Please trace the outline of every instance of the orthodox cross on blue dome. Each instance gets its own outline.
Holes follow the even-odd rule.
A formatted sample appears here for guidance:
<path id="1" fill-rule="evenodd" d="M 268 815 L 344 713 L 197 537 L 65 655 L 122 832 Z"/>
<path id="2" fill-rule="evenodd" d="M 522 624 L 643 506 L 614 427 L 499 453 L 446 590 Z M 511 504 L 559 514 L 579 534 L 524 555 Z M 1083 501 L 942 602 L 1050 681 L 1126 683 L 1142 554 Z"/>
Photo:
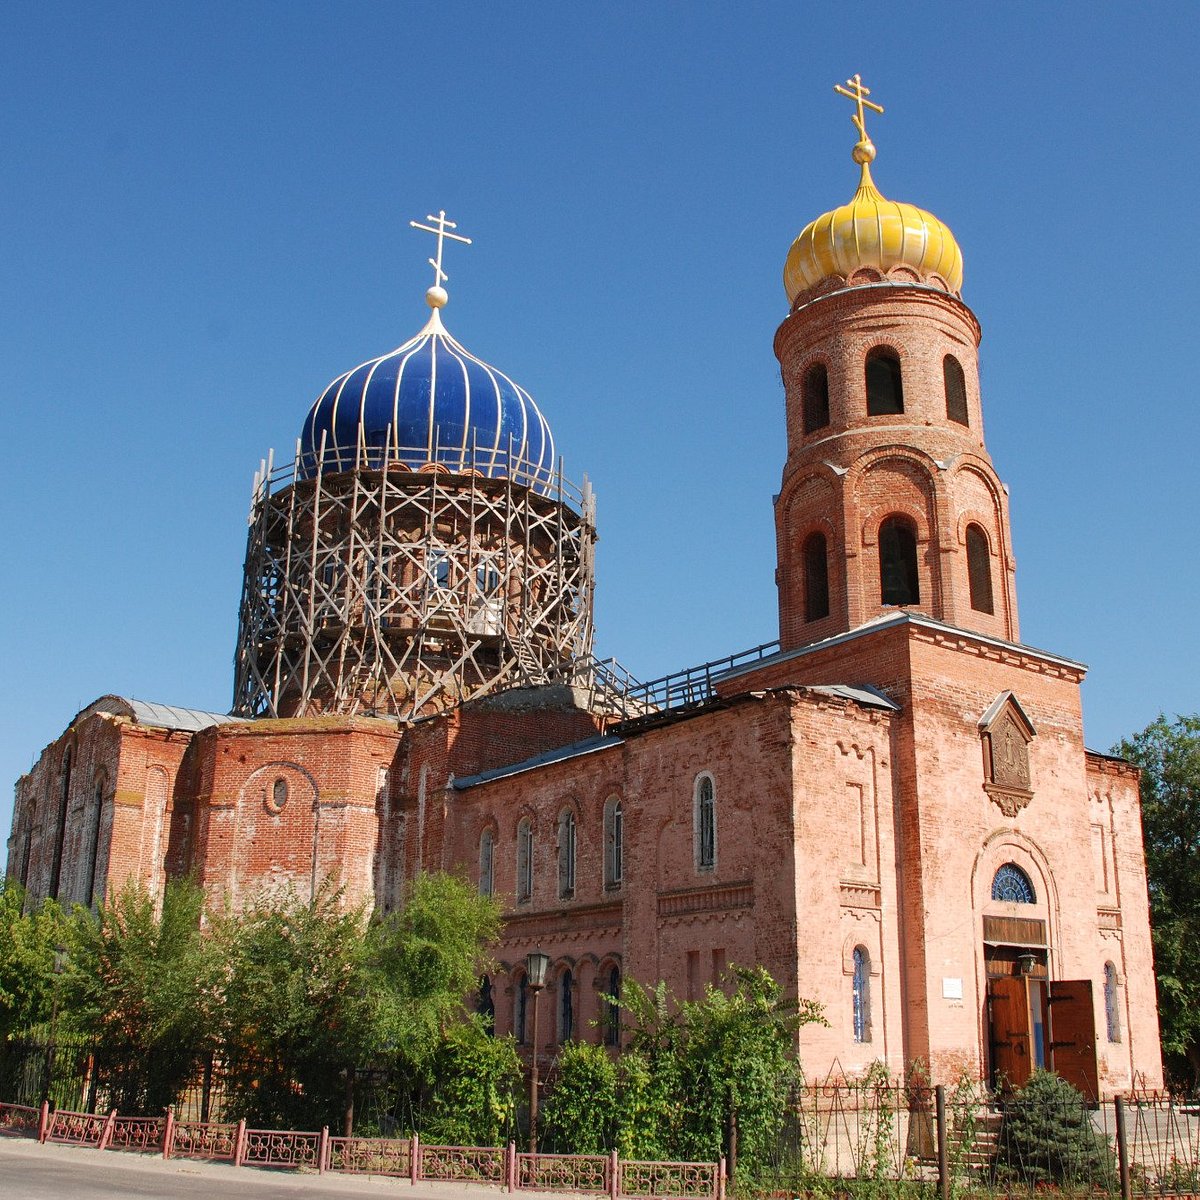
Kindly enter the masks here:
<path id="1" fill-rule="evenodd" d="M 437 215 L 428 214 L 426 220 L 435 224 L 425 225 L 415 220 L 410 221 L 410 227 L 437 235 L 436 257 L 427 260 L 436 272 L 433 286 L 426 293 L 427 302 L 435 309 L 444 306 L 448 299 L 448 295 L 442 284 L 449 279 L 442 266 L 444 241 L 447 238 L 469 245 L 472 239 L 453 232 L 457 227 L 456 223 L 447 220 L 445 211 L 441 209 Z"/>

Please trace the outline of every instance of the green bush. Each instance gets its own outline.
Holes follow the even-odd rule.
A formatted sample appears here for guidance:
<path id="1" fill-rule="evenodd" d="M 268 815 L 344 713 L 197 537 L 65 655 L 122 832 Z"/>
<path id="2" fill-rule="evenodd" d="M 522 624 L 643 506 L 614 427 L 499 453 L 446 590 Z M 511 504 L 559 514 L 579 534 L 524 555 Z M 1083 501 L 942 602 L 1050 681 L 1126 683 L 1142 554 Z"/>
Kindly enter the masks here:
<path id="1" fill-rule="evenodd" d="M 999 1180 L 1030 1185 L 1051 1184 L 1111 1189 L 1116 1181 L 1112 1148 L 1103 1134 L 1097 1129 L 1081 1094 L 1053 1072 L 1038 1070 L 1005 1104 L 996 1160 L 996 1173 Z"/>
<path id="2" fill-rule="evenodd" d="M 548 1095 L 540 1120 L 540 1140 L 543 1147 L 583 1154 L 603 1154 L 614 1146 L 617 1105 L 617 1071 L 612 1059 L 603 1047 L 591 1043 L 569 1042 L 560 1051 L 555 1085 Z"/>

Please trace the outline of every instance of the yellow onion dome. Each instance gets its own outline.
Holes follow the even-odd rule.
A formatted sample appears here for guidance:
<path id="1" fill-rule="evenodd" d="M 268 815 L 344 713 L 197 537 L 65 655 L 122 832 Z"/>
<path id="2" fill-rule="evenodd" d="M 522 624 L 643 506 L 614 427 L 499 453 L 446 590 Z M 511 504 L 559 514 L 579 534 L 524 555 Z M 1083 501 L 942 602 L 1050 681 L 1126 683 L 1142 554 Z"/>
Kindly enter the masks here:
<path id="1" fill-rule="evenodd" d="M 952 293 L 961 289 L 963 270 L 962 252 L 949 228 L 932 214 L 913 205 L 887 200 L 874 186 L 868 165 L 875 148 L 864 139 L 856 148 L 855 158 L 861 165 L 861 181 L 852 201 L 810 221 L 791 245 L 784 268 L 784 284 L 790 302 L 828 276 L 847 278 L 859 267 L 873 267 L 885 274 L 897 266 L 910 267 L 922 280 L 933 274 L 940 277 Z"/>

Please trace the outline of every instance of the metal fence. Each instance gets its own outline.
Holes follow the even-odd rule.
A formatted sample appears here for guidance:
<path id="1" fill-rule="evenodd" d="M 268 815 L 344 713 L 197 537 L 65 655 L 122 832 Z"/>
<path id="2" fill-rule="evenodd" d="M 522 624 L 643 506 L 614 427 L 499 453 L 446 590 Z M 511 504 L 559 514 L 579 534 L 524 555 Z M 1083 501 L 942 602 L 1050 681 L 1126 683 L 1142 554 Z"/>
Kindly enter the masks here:
<path id="1" fill-rule="evenodd" d="M 613 1200 L 725 1200 L 725 1162 L 687 1163 L 622 1160 L 617 1154 L 591 1156 L 521 1153 L 511 1141 L 505 1147 L 472 1147 L 423 1144 L 418 1136 L 405 1139 L 375 1139 L 330 1136 L 329 1131 L 255 1130 L 242 1121 L 235 1124 L 177 1121 L 173 1109 L 158 1119 L 51 1109 L 48 1101 L 36 1109 L 24 1105 L 0 1103 L 0 1135 L 34 1137 L 39 1141 L 178 1157 L 230 1162 L 234 1165 L 307 1170 L 323 1173 L 392 1176 L 412 1181 L 465 1182 L 504 1186 L 509 1190 L 565 1191 L 608 1196 Z"/>

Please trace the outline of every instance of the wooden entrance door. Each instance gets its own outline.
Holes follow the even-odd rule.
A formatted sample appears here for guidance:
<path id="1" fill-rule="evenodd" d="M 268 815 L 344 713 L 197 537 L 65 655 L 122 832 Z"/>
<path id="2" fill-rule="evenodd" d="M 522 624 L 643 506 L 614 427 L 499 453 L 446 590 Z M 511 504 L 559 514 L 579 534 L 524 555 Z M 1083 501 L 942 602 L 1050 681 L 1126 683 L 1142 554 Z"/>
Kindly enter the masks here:
<path id="1" fill-rule="evenodd" d="M 1032 1040 L 1027 980 L 1023 975 L 992 978 L 988 985 L 988 998 L 993 1087 L 1019 1088 L 1027 1081 L 1033 1069 Z"/>
<path id="2" fill-rule="evenodd" d="M 1050 1067 L 1091 1101 L 1098 1099 L 1098 1076 L 1092 984 L 1090 980 L 1052 981 L 1049 988 Z"/>

